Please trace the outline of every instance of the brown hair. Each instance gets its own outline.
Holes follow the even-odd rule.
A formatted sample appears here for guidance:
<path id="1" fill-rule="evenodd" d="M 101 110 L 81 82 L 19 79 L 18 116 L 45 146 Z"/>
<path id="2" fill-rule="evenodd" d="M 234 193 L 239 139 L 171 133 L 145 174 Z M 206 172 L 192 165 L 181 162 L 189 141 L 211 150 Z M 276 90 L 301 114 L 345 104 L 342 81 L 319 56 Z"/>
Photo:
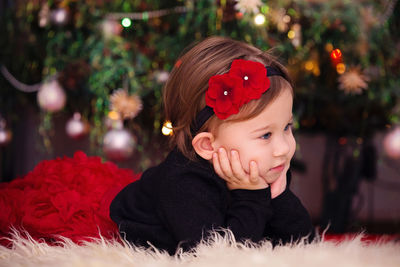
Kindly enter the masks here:
<path id="1" fill-rule="evenodd" d="M 190 48 L 177 61 L 163 90 L 163 97 L 165 116 L 173 125 L 173 133 L 171 141 L 171 145 L 176 145 L 181 152 L 188 158 L 193 160 L 196 158 L 194 150 L 191 143 L 193 138 L 191 131 L 191 126 L 199 111 L 205 107 L 205 93 L 208 87 L 208 81 L 211 76 L 227 73 L 233 60 L 238 58 L 260 62 L 266 66 L 270 66 L 275 68 L 282 72 L 284 77 L 278 76 L 270 76 L 271 85 L 267 92 L 263 94 L 260 99 L 251 101 L 241 107 L 240 112 L 223 121 L 220 120 L 214 115 L 204 124 L 200 131 L 209 131 L 223 122 L 241 121 L 255 117 L 285 88 L 289 87 L 293 95 L 292 84 L 285 67 L 277 61 L 277 59 L 271 55 L 243 42 L 238 41 L 223 37 L 210 37 Z"/>

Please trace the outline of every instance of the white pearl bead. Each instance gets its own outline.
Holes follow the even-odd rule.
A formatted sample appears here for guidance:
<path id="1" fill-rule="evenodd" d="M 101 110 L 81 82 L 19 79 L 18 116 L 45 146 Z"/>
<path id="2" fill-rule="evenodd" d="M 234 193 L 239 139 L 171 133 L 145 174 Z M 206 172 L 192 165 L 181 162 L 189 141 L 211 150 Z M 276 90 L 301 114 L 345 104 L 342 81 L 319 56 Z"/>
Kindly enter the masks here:
<path id="1" fill-rule="evenodd" d="M 224 94 L 225 96 L 228 95 L 228 91 L 224 91 Z"/>
<path id="2" fill-rule="evenodd" d="M 244 76 L 244 80 L 248 80 L 249 79 L 248 76 Z"/>

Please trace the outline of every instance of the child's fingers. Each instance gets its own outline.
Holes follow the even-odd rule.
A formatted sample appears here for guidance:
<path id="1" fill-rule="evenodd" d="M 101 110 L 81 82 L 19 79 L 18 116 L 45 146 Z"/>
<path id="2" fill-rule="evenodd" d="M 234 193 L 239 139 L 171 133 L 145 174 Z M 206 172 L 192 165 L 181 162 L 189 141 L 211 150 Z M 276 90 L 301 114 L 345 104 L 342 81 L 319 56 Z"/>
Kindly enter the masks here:
<path id="1" fill-rule="evenodd" d="M 249 166 L 250 172 L 249 179 L 251 183 L 256 184 L 258 182 L 259 178 L 259 172 L 257 163 L 255 161 L 251 161 Z"/>
<path id="2" fill-rule="evenodd" d="M 233 176 L 230 162 L 225 149 L 223 148 L 221 148 L 217 151 L 219 152 L 218 156 L 221 169 L 224 175 L 229 178 L 232 178 Z"/>
<path id="3" fill-rule="evenodd" d="M 213 159 L 212 157 L 213 162 L 213 166 L 215 171 L 219 177 L 224 178 L 224 175 L 220 166 L 219 162 L 218 155 L 217 153 L 213 153 Z"/>
<path id="4" fill-rule="evenodd" d="M 231 152 L 231 164 L 232 170 L 234 177 L 240 180 L 244 177 L 246 176 L 246 174 L 243 168 L 239 157 L 239 153 L 237 151 L 233 150 Z"/>

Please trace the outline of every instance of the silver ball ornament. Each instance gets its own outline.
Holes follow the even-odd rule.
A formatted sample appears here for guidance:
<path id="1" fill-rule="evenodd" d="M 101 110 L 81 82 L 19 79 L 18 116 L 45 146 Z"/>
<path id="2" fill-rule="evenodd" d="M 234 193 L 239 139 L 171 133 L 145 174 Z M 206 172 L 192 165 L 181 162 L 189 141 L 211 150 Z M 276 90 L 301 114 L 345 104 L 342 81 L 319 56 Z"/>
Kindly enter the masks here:
<path id="1" fill-rule="evenodd" d="M 103 140 L 103 150 L 107 158 L 112 159 L 110 160 L 120 161 L 128 159 L 132 154 L 135 148 L 136 144 L 134 137 L 126 129 L 120 128 L 122 129 L 113 129 L 107 132 Z"/>
<path id="2" fill-rule="evenodd" d="M 397 126 L 385 136 L 383 141 L 384 149 L 386 153 L 390 158 L 395 159 L 400 159 L 400 126 Z"/>
<path id="3" fill-rule="evenodd" d="M 1 129 L 0 127 L 0 146 L 4 146 L 6 145 L 11 141 L 12 137 L 11 131 L 6 129 Z"/>
<path id="4" fill-rule="evenodd" d="M 78 139 L 81 138 L 87 134 L 89 130 L 89 126 L 87 122 L 83 120 L 82 121 L 81 115 L 80 113 L 76 112 L 71 119 L 68 120 L 66 124 L 66 132 L 68 136 L 74 139 Z"/>
<path id="5" fill-rule="evenodd" d="M 0 146 L 4 146 L 8 144 L 11 140 L 12 139 L 12 135 L 11 131 L 6 128 L 5 120 L 0 119 Z"/>
<path id="6" fill-rule="evenodd" d="M 47 111 L 54 112 L 61 110 L 65 105 L 66 101 L 66 95 L 64 91 L 60 85 L 57 80 L 52 80 L 52 81 L 44 83 L 39 90 L 37 95 L 37 99 L 39 106 L 43 109 Z"/>
<path id="7" fill-rule="evenodd" d="M 157 82 L 163 84 L 161 83 L 165 83 L 168 79 L 170 74 L 168 73 L 170 72 L 164 71 L 160 71 L 156 73 L 156 78 Z"/>

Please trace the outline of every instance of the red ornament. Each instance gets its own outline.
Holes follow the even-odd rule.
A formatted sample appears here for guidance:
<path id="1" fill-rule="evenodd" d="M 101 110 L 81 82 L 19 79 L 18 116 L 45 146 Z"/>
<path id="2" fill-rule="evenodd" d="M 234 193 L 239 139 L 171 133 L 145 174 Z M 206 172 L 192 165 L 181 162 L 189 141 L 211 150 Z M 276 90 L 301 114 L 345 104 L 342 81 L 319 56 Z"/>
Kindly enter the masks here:
<path id="1" fill-rule="evenodd" d="M 342 57 L 342 53 L 340 49 L 334 49 L 331 53 L 330 55 L 332 60 L 337 61 L 341 61 Z"/>
<path id="2" fill-rule="evenodd" d="M 347 144 L 347 138 L 343 137 L 339 138 L 338 142 L 340 145 L 344 145 Z"/>

